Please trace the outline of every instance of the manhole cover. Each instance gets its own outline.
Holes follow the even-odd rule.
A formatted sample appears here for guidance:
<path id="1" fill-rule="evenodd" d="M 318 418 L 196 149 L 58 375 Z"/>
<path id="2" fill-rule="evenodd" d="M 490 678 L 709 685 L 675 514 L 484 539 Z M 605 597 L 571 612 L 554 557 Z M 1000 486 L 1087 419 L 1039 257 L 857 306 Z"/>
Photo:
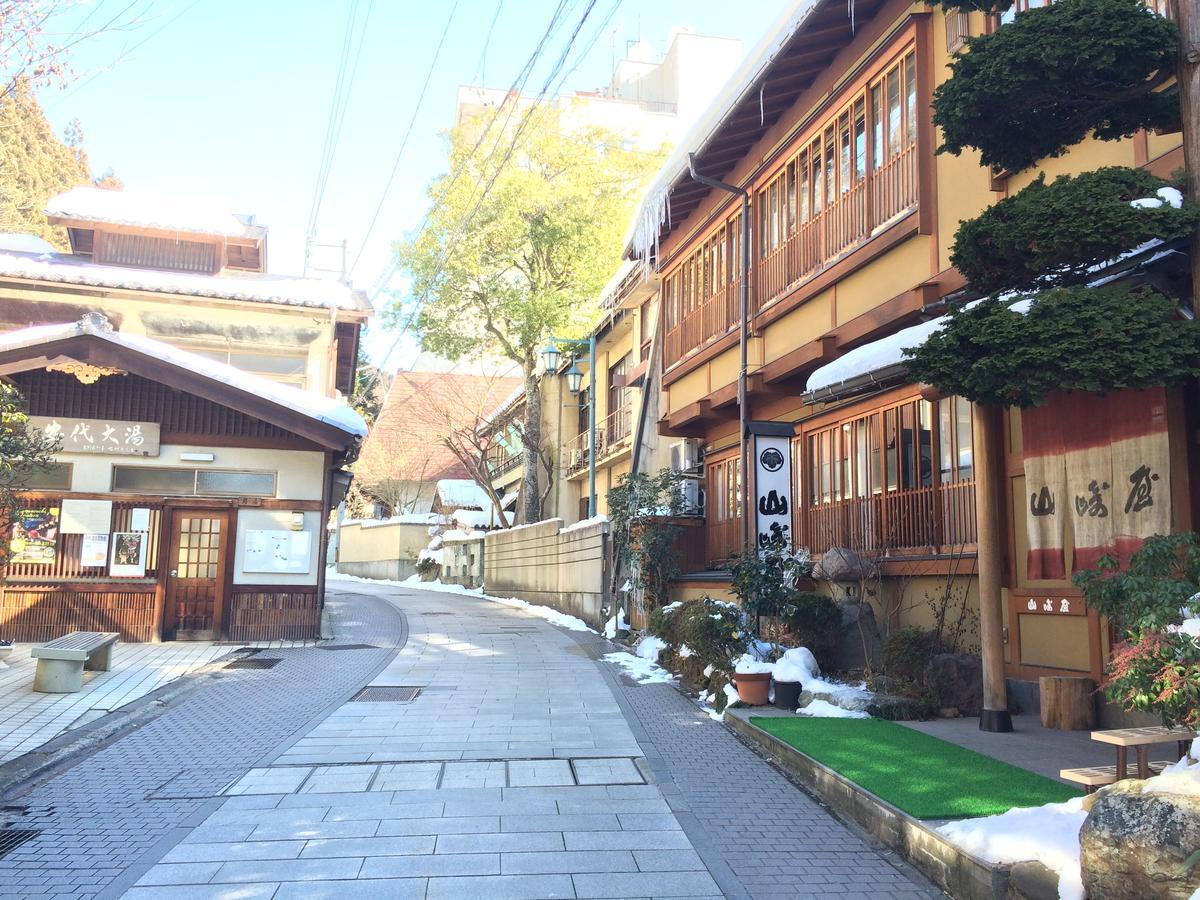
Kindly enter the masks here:
<path id="1" fill-rule="evenodd" d="M 321 644 L 317 645 L 317 649 L 332 651 L 342 651 L 372 649 L 380 649 L 375 645 L 360 643 L 351 643 L 347 644 L 331 644 L 327 645 Z"/>
<path id="2" fill-rule="evenodd" d="M 35 830 L 9 829 L 2 829 L 0 833 L 0 858 L 6 857 L 12 851 L 37 836 L 39 832 Z"/>
<path id="3" fill-rule="evenodd" d="M 229 669 L 253 669 L 257 670 L 266 669 L 271 669 L 283 661 L 282 658 L 272 658 L 252 657 L 250 658 L 240 659 L 229 662 L 222 668 Z"/>
<path id="4" fill-rule="evenodd" d="M 410 702 L 416 699 L 421 693 L 421 687 L 409 686 L 371 686 L 361 690 L 351 698 L 352 702 Z"/>

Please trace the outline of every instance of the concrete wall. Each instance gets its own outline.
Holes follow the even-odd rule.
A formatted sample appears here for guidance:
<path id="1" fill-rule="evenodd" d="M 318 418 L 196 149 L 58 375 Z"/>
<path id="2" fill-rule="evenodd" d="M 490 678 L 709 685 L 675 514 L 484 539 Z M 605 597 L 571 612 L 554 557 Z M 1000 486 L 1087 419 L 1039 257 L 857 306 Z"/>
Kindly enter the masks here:
<path id="1" fill-rule="evenodd" d="M 376 579 L 403 580 L 413 575 L 419 554 L 429 543 L 430 522 L 396 522 L 381 520 L 377 523 L 371 521 L 343 523 L 340 532 L 337 570 L 341 573 Z"/>
<path id="2" fill-rule="evenodd" d="M 474 536 L 458 538 L 450 537 L 444 538 L 442 547 L 443 551 L 441 575 L 442 583 L 451 583 L 473 588 L 481 586 L 484 582 L 484 565 L 485 547 L 484 536 L 480 534 Z"/>
<path id="3" fill-rule="evenodd" d="M 579 617 L 593 627 L 602 628 L 604 623 L 603 609 L 609 607 L 607 562 L 608 522 L 601 522 L 563 531 L 562 519 L 550 519 L 542 522 L 487 534 L 485 540 L 484 565 L 484 586 L 488 593 L 501 596 L 513 596 Z"/>

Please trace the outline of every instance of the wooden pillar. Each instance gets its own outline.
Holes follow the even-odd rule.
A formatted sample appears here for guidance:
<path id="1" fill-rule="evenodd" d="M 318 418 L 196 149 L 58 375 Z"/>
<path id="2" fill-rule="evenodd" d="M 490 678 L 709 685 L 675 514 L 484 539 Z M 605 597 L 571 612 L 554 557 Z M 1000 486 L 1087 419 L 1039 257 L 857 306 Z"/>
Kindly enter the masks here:
<path id="1" fill-rule="evenodd" d="M 1004 555 L 1004 540 L 1001 511 L 1002 494 L 1000 488 L 1002 481 L 1003 440 L 1001 410 L 995 407 L 975 406 L 973 418 L 973 447 L 976 483 L 976 502 L 980 628 L 983 684 L 983 708 L 980 719 L 980 730 L 995 732 L 1012 732 L 1011 716 L 1008 711 L 1005 677 L 1003 630 L 1004 620 L 1001 585 Z"/>

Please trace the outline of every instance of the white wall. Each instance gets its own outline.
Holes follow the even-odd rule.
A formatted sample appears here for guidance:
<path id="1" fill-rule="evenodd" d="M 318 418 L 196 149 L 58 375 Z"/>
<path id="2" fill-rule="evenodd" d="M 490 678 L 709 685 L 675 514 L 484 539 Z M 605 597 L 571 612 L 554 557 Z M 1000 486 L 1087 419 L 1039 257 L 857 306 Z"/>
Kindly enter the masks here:
<path id="1" fill-rule="evenodd" d="M 159 457 L 113 456 L 83 453 L 61 453 L 56 455 L 56 460 L 73 465 L 71 490 L 78 492 L 109 492 L 112 487 L 112 466 L 181 467 L 188 468 L 241 469 L 277 472 L 276 498 L 291 500 L 321 500 L 324 479 L 324 453 L 313 451 L 210 447 L 212 446 L 161 445 Z M 201 463 L 182 461 L 180 455 L 187 452 L 212 453 L 215 461 Z"/>

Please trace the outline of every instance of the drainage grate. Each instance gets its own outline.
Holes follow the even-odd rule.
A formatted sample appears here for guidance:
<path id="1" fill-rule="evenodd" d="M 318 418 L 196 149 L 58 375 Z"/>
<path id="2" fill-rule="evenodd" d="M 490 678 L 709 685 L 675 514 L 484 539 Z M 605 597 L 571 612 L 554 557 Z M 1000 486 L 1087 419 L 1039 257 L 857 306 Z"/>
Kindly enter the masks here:
<path id="1" fill-rule="evenodd" d="M 0 833 L 0 858 L 4 858 L 11 852 L 39 834 L 37 830 L 3 829 Z"/>
<path id="2" fill-rule="evenodd" d="M 317 649 L 332 651 L 362 650 L 367 649 L 379 649 L 378 645 L 374 645 L 363 643 L 351 643 L 347 644 L 318 644 Z"/>
<path id="3" fill-rule="evenodd" d="M 240 659 L 229 662 L 222 668 L 229 669 L 252 669 L 256 670 L 271 669 L 283 661 L 282 658 L 274 658 L 252 657 L 250 658 Z"/>
<path id="4" fill-rule="evenodd" d="M 370 686 L 361 690 L 351 698 L 351 702 L 410 702 L 414 700 L 420 695 L 422 688 L 413 686 Z"/>

